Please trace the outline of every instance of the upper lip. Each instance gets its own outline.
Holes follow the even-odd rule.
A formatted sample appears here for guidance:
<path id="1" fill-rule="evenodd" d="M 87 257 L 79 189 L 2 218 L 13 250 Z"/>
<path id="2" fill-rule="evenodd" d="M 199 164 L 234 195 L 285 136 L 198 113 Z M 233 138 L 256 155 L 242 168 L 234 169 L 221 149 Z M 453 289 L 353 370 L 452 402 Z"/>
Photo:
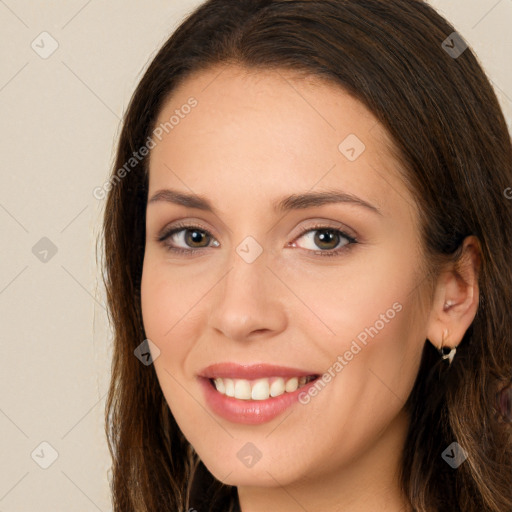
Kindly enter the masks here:
<path id="1" fill-rule="evenodd" d="M 297 377 L 315 375 L 319 374 L 308 370 L 261 363 L 248 365 L 231 362 L 223 362 L 210 365 L 203 369 L 199 374 L 200 377 L 209 378 L 235 378 L 248 380 L 269 377 Z"/>

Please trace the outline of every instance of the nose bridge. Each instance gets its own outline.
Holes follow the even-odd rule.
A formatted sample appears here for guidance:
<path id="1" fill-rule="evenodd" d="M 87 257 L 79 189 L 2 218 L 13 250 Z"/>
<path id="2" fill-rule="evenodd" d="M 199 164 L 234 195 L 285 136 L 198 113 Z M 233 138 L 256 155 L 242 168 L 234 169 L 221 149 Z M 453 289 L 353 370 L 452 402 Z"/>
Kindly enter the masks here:
<path id="1" fill-rule="evenodd" d="M 239 307 L 251 308 L 257 305 L 262 308 L 265 297 L 265 291 L 269 285 L 268 280 L 272 275 L 267 268 L 268 262 L 267 254 L 259 243 L 257 247 L 255 241 L 245 239 L 239 245 L 234 248 L 228 263 L 228 272 L 220 288 L 222 289 L 220 301 L 225 302 L 235 301 L 229 306 L 232 307 L 239 303 Z"/>
<path id="2" fill-rule="evenodd" d="M 279 291 L 276 286 L 276 278 L 267 267 L 270 263 L 268 253 L 254 237 L 246 237 L 234 249 L 230 257 L 227 261 L 226 272 L 214 292 L 210 322 L 211 327 L 222 331 L 225 336 L 235 339 L 242 339 L 254 331 L 279 329 L 284 320 L 284 311 L 279 306 Z"/>
<path id="3" fill-rule="evenodd" d="M 227 259 L 227 268 L 230 272 L 226 276 L 227 283 L 224 285 L 228 287 L 233 283 L 238 287 L 240 282 L 246 282 L 255 292 L 265 279 L 271 274 L 266 266 L 270 264 L 269 257 L 270 253 L 268 244 L 265 235 L 264 229 L 255 229 L 256 224 L 260 226 L 263 224 L 257 221 L 252 214 L 252 221 L 240 222 L 244 219 L 239 218 L 241 228 L 230 231 L 230 253 Z"/>

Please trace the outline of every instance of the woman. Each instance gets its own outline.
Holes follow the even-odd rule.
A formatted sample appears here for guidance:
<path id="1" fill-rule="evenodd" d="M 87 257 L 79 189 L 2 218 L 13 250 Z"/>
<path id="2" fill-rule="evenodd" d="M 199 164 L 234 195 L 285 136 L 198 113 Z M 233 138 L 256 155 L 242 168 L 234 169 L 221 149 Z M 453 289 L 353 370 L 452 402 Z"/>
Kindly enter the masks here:
<path id="1" fill-rule="evenodd" d="M 452 26 L 423 1 L 382 0 L 208 0 L 187 17 L 156 55 L 135 91 L 125 117 L 109 188 L 104 223 L 106 289 L 115 336 L 112 381 L 106 410 L 107 432 L 113 460 L 112 492 L 115 511 L 202 510 L 450 511 L 512 511 L 510 397 L 512 372 L 510 255 L 512 250 L 511 203 L 505 191 L 512 185 L 512 146 L 495 94 L 476 59 Z"/>

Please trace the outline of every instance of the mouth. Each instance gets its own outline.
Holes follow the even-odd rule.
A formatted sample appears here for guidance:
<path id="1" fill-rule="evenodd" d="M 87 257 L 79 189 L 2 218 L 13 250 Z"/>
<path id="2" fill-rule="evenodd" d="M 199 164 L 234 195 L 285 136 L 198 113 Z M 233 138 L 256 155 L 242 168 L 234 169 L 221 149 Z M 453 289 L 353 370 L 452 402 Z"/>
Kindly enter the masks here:
<path id="1" fill-rule="evenodd" d="M 318 378 L 317 373 L 312 375 L 287 377 L 276 376 L 251 379 L 218 377 L 214 378 L 209 378 L 210 385 L 218 392 L 223 395 L 241 400 L 265 400 L 278 397 L 286 393 L 292 393 Z"/>
<path id="2" fill-rule="evenodd" d="M 204 369 L 197 376 L 201 385 L 207 407 L 219 416 L 233 423 L 256 425 L 266 423 L 280 416 L 284 411 L 298 403 L 302 394 L 307 393 L 309 388 L 315 384 L 321 373 L 309 370 L 260 363 L 249 365 L 234 363 L 217 363 Z"/>

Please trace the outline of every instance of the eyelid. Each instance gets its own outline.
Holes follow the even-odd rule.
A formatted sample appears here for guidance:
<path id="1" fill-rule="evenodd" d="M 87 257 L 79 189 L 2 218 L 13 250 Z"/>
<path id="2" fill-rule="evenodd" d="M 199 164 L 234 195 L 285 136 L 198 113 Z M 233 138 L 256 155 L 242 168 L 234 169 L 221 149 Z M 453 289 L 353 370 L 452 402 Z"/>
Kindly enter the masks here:
<path id="1" fill-rule="evenodd" d="M 354 239 L 358 240 L 359 238 L 358 234 L 350 227 L 338 221 L 314 219 L 312 219 L 313 224 L 307 227 L 301 226 L 298 233 L 294 235 L 294 239 L 314 229 L 330 229 L 342 231 Z M 156 240 L 160 241 L 171 233 L 179 228 L 198 228 L 210 235 L 214 237 L 211 228 L 207 227 L 200 222 L 194 219 L 186 220 L 179 220 L 169 226 L 167 224 L 156 236 Z"/>
<path id="2" fill-rule="evenodd" d="M 352 236 L 343 229 L 343 226 L 339 227 L 334 227 L 330 226 L 326 223 L 321 223 L 314 226 L 307 227 L 303 227 L 301 233 L 293 239 L 293 246 L 303 250 L 307 253 L 313 253 L 322 257 L 331 257 L 340 256 L 349 251 L 356 245 L 360 243 L 358 239 L 354 236 Z M 319 250 L 305 249 L 296 245 L 296 240 L 302 238 L 309 233 L 317 231 L 332 231 L 337 232 L 338 236 L 347 240 L 347 243 L 335 249 L 325 250 L 317 249 Z M 289 242 L 288 247 L 291 246 Z"/>
<path id="3" fill-rule="evenodd" d="M 359 235 L 353 229 L 346 225 L 338 221 L 313 219 L 311 224 L 306 225 L 308 226 L 301 226 L 297 235 L 294 236 L 294 240 L 295 239 L 302 236 L 310 231 L 319 230 L 326 230 L 331 229 L 335 231 L 340 231 L 350 239 L 359 240 Z"/>
<path id="4" fill-rule="evenodd" d="M 179 220 L 174 223 L 170 225 L 165 226 L 156 236 L 156 241 L 162 241 L 168 237 L 169 237 L 171 233 L 185 229 L 197 228 L 204 232 L 213 237 L 212 230 L 203 225 L 198 221 L 192 219 L 191 221 L 187 220 L 185 221 Z"/>
<path id="5" fill-rule="evenodd" d="M 337 255 L 348 249 L 353 245 L 359 243 L 359 236 L 354 233 L 352 229 L 336 221 L 322 220 L 324 221 L 315 220 L 313 225 L 301 226 L 299 233 L 292 238 L 292 242 L 289 242 L 286 247 L 288 247 L 298 239 L 311 232 L 325 230 L 331 230 L 337 232 L 341 237 L 347 239 L 348 243 L 337 249 L 321 250 L 316 251 L 309 249 L 302 249 L 308 252 L 318 253 L 326 256 Z M 190 248 L 172 247 L 167 244 L 166 240 L 175 234 L 183 231 L 196 229 L 203 232 L 209 237 L 219 243 L 209 228 L 194 220 L 186 221 L 178 221 L 160 231 L 155 238 L 157 242 L 163 243 L 170 252 L 188 254 L 201 252 L 209 247 Z M 336 226 L 332 225 L 334 222 Z"/>

